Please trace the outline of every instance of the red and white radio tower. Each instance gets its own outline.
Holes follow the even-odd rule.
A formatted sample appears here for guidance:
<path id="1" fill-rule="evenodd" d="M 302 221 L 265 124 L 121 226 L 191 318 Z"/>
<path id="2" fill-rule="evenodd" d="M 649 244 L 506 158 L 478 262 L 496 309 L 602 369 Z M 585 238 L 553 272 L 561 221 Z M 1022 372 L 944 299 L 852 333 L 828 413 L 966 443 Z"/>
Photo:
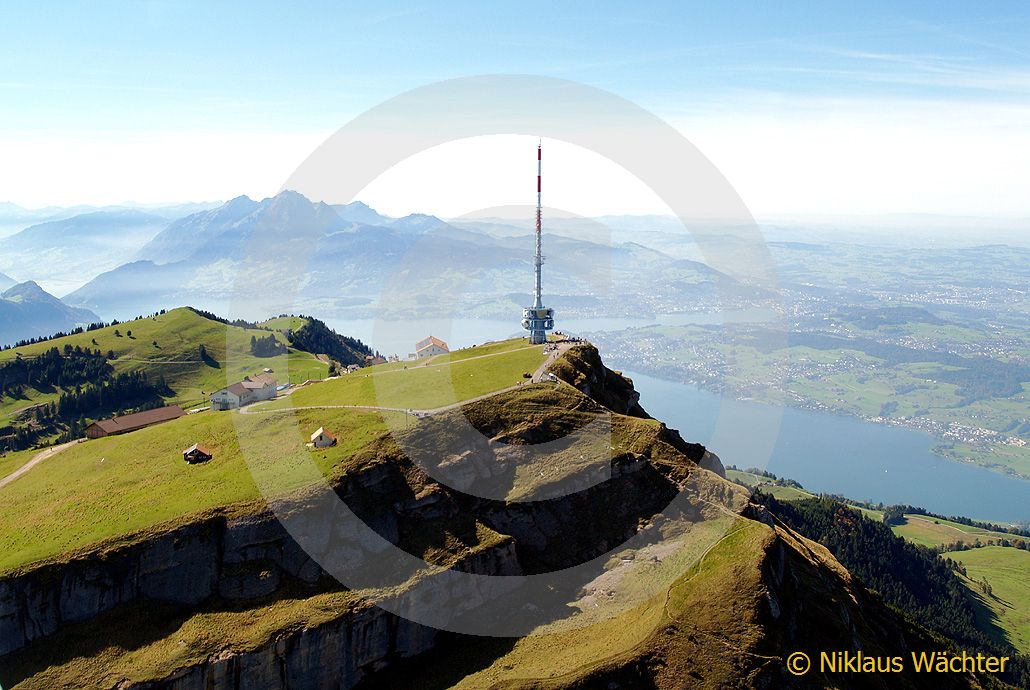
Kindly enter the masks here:
<path id="1" fill-rule="evenodd" d="M 541 202 L 542 182 L 542 144 L 538 144 L 537 206 L 536 213 L 535 240 L 536 244 L 534 260 L 535 275 L 534 305 L 523 309 L 522 327 L 529 331 L 529 338 L 531 343 L 536 344 L 546 343 L 547 331 L 553 329 L 553 310 L 542 305 L 542 284 L 541 280 L 543 260 L 542 249 L 542 206 Z"/>

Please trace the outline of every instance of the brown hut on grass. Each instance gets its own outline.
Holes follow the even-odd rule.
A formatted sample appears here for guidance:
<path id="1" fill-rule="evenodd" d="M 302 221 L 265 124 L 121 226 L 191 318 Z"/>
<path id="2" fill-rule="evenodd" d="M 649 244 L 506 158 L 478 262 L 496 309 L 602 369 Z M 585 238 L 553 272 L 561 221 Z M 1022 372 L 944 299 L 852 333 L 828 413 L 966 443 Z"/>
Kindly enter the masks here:
<path id="1" fill-rule="evenodd" d="M 195 444 L 182 451 L 183 459 L 189 464 L 196 464 L 209 461 L 213 456 L 212 452 L 205 447 L 199 444 Z"/>

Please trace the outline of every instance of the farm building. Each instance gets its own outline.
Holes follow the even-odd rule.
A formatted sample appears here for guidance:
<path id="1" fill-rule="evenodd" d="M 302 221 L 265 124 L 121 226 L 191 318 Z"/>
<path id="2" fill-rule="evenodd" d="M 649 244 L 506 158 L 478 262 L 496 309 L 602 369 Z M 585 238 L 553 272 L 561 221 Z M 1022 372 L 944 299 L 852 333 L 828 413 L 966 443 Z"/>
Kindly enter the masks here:
<path id="1" fill-rule="evenodd" d="M 93 439 L 126 433 L 182 417 L 187 415 L 177 404 L 97 421 L 86 427 L 85 431 L 87 438 Z"/>
<path id="2" fill-rule="evenodd" d="M 444 354 L 449 352 L 449 348 L 446 342 L 445 342 L 431 335 L 416 344 L 416 357 L 420 359 L 440 354 Z"/>
<path id="3" fill-rule="evenodd" d="M 213 456 L 212 452 L 205 447 L 199 444 L 195 444 L 182 451 L 183 459 L 189 464 L 195 464 L 210 461 Z"/>
<path id="4" fill-rule="evenodd" d="M 269 400 L 275 397 L 276 389 L 276 382 L 275 378 L 266 374 L 262 374 L 252 377 L 245 377 L 243 381 L 233 384 L 214 393 L 210 398 L 212 410 L 228 410 L 238 408 L 258 401 Z"/>
<path id="5" fill-rule="evenodd" d="M 337 443 L 337 438 L 331 433 L 324 429 L 324 427 L 319 427 L 310 437 L 311 444 L 316 448 L 321 448 L 333 446 Z"/>

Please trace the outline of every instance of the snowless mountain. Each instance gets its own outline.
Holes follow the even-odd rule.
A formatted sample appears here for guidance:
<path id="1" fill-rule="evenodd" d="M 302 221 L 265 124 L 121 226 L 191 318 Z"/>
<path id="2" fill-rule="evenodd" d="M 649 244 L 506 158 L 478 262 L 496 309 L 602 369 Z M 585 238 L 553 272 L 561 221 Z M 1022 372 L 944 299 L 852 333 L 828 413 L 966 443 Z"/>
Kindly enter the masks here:
<path id="1" fill-rule="evenodd" d="M 207 264 L 213 260 L 239 259 L 255 230 L 272 227 L 281 229 L 280 238 L 287 242 L 293 233 L 301 229 L 325 232 L 340 228 L 344 223 L 333 208 L 323 203 L 313 204 L 297 192 L 285 191 L 275 196 L 258 202 L 244 196 L 238 197 L 213 210 L 190 215 L 172 223 L 138 251 L 136 258 L 158 264 L 167 264 L 187 260 Z"/>
<path id="2" fill-rule="evenodd" d="M 133 209 L 117 209 L 90 212 L 32 225 L 0 241 L 0 269 L 37 281 L 58 294 L 75 289 L 100 273 L 118 266 L 161 230 L 169 221 L 164 215 Z"/>
<path id="3" fill-rule="evenodd" d="M 499 236 L 453 225 L 432 216 L 417 214 L 390 220 L 358 202 L 338 208 L 312 202 L 296 192 L 286 191 L 259 202 L 240 196 L 218 208 L 191 215 L 172 223 L 139 251 L 137 260 L 102 274 L 66 297 L 67 302 L 119 318 L 145 313 L 166 304 L 187 304 L 250 318 L 239 310 L 242 300 L 253 293 L 281 295 L 286 302 L 276 309 L 283 311 L 308 310 L 336 318 L 411 318 L 452 313 L 456 309 L 475 317 L 509 317 L 531 301 L 533 240 L 531 232 Z M 635 243 L 601 243 L 546 233 L 544 241 L 548 256 L 545 283 L 550 306 L 585 315 L 641 314 L 667 303 L 671 307 L 712 298 L 714 282 L 728 278 L 700 263 L 678 259 Z M 361 223 L 354 218 L 368 218 L 376 224 Z"/>
<path id="4" fill-rule="evenodd" d="M 342 220 L 365 225 L 388 225 L 393 219 L 380 214 L 361 201 L 355 201 L 348 204 L 334 205 L 332 207 Z"/>
<path id="5" fill-rule="evenodd" d="M 43 290 L 38 284 L 32 281 L 26 281 L 15 285 L 0 293 L 0 344 L 6 345 L 25 339 L 47 335 L 100 321 L 100 316 L 87 309 L 70 307 L 59 299 Z"/>

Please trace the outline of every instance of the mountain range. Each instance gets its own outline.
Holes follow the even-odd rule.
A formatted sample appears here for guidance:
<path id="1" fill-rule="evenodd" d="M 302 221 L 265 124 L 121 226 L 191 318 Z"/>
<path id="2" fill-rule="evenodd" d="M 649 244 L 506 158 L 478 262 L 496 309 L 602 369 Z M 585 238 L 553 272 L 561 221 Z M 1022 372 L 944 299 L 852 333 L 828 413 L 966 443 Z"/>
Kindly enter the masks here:
<path id="1" fill-rule="evenodd" d="M 23 278 L 30 278 L 46 285 L 49 289 L 62 293 L 76 288 L 96 275 L 119 265 L 143 243 L 149 240 L 169 222 L 166 217 L 134 209 L 121 209 L 106 211 L 96 211 L 33 225 L 0 241 L 0 268 Z"/>
<path id="2" fill-rule="evenodd" d="M 6 288 L 0 295 L 0 344 L 11 344 L 20 340 L 71 330 L 77 326 L 81 326 L 100 321 L 100 316 L 87 309 L 71 307 L 45 291 L 35 281 L 28 281 Z"/>
<path id="3" fill-rule="evenodd" d="M 379 316 L 393 319 L 460 311 L 480 318 L 510 314 L 528 302 L 532 284 L 532 233 L 514 226 L 488 232 L 419 213 L 393 220 L 358 202 L 339 207 L 312 202 L 297 192 L 287 191 L 258 202 L 242 195 L 214 209 L 202 211 L 174 221 L 136 251 L 134 260 L 102 273 L 65 297 L 67 301 L 119 319 L 151 310 L 157 305 L 189 303 L 225 313 L 235 293 L 235 309 L 240 305 L 239 286 L 261 274 L 286 296 L 296 293 L 281 309 L 314 309 L 335 318 Z M 611 243 L 547 233 L 544 240 L 549 256 L 545 273 L 547 295 L 553 306 L 578 310 L 585 315 L 620 315 L 650 313 L 657 308 L 679 308 L 684 302 L 712 299 L 715 288 L 747 292 L 728 277 L 697 262 L 677 258 L 633 242 Z M 265 304 L 260 313 L 276 308 Z"/>

